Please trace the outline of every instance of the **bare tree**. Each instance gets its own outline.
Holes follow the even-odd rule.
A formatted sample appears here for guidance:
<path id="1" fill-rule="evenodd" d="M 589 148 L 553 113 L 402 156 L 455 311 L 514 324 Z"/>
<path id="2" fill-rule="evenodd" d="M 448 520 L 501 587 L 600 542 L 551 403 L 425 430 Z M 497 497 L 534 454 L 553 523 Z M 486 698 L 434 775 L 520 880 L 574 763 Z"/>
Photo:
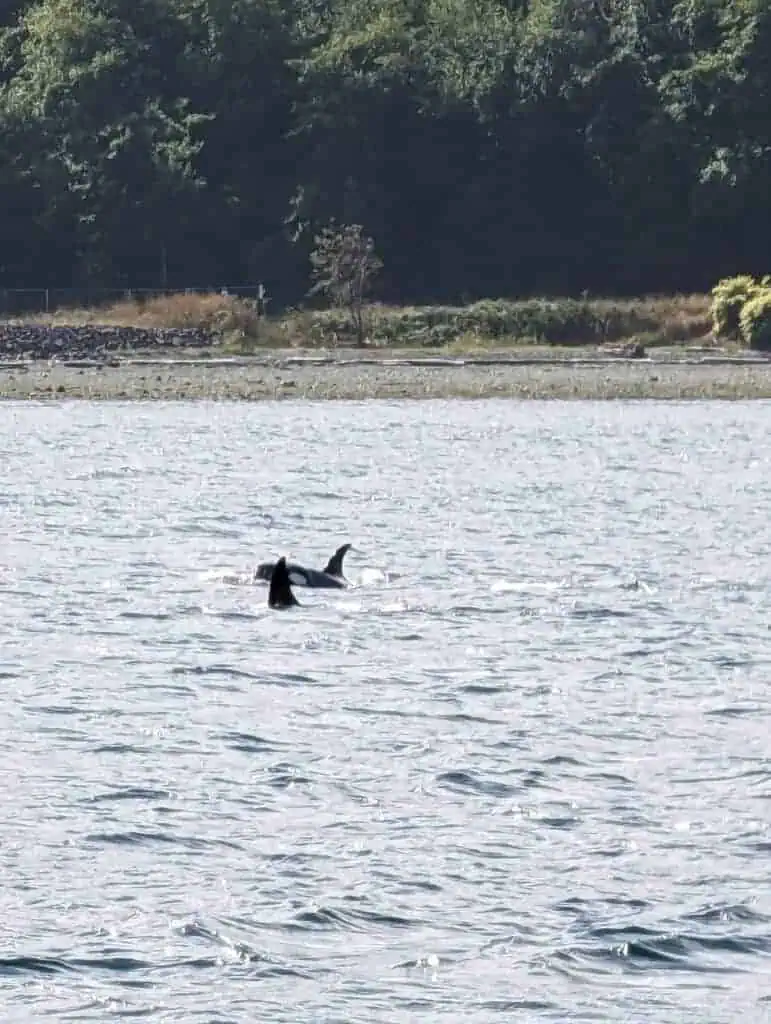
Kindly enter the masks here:
<path id="1" fill-rule="evenodd" d="M 332 223 L 320 231 L 314 238 L 315 247 L 310 256 L 314 283 L 308 294 L 324 293 L 338 307 L 347 309 L 359 345 L 363 345 L 365 337 L 363 307 L 365 298 L 375 277 L 383 266 L 375 251 L 373 239 L 363 234 L 361 225 L 349 225 L 338 228 Z"/>

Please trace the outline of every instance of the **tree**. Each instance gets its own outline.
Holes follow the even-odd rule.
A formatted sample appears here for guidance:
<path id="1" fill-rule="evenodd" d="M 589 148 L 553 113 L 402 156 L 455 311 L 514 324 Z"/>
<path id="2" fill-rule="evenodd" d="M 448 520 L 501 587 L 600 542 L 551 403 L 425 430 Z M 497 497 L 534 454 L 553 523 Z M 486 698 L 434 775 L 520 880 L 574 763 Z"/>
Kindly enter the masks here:
<path id="1" fill-rule="evenodd" d="M 373 239 L 363 234 L 361 225 L 349 225 L 337 230 L 332 222 L 314 237 L 315 247 L 310 256 L 314 283 L 308 295 L 325 293 L 335 305 L 348 310 L 359 346 L 365 344 L 363 308 L 364 299 L 375 277 L 383 265 L 375 252 Z"/>
<path id="2" fill-rule="evenodd" d="M 135 0 L 130 6 L 120 0 L 41 0 L 27 12 L 16 36 L 20 67 L 1 94 L 5 120 L 19 137 L 28 175 L 48 198 L 44 215 L 44 228 L 68 253 L 74 279 L 85 284 L 101 280 L 137 282 L 140 267 L 159 267 L 167 243 L 184 252 L 184 235 L 179 226 L 194 207 L 196 192 L 203 186 L 194 165 L 201 144 L 196 135 L 207 118 L 191 111 L 189 102 L 166 84 L 172 76 L 155 70 L 173 66 L 186 40 L 169 6 L 159 0 Z M 156 283 L 156 273 L 149 273 L 147 283 Z"/>

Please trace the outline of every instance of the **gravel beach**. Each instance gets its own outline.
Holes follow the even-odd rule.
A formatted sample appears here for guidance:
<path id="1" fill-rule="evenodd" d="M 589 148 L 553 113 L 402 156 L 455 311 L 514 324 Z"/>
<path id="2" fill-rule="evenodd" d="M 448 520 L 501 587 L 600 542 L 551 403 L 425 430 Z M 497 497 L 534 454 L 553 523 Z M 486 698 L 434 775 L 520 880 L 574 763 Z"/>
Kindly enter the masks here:
<path id="1" fill-rule="evenodd" d="M 507 397 L 523 399 L 771 399 L 771 361 L 662 362 L 643 360 L 610 360 L 593 362 L 544 360 L 505 361 L 361 359 L 333 355 L 316 361 L 276 353 L 268 357 L 226 359 L 110 359 L 103 361 L 8 361 L 0 365 L 0 396 L 7 399 L 166 400 L 363 399 L 398 399 Z"/>
<path id="2" fill-rule="evenodd" d="M 533 346 L 459 357 L 380 347 L 365 349 L 264 349 L 250 356 L 226 356 L 214 338 L 199 329 L 120 327 L 93 324 L 76 326 L 8 322 L 0 325 L 0 399 L 162 400 L 389 399 L 513 397 L 523 399 L 738 399 L 771 398 L 771 359 L 758 356 L 733 356 L 707 349 L 656 349 L 643 358 L 630 358 L 623 348 L 558 349 Z"/>

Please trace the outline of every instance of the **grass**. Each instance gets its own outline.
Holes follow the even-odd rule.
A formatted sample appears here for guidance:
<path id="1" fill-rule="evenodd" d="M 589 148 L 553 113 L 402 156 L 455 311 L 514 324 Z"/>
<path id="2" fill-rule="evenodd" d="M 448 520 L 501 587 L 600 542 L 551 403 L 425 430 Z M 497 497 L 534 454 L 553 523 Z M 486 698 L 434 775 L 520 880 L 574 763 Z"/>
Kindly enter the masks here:
<path id="1" fill-rule="evenodd" d="M 672 295 L 619 300 L 596 298 L 569 299 L 483 300 L 463 307 L 443 306 L 370 306 L 366 312 L 370 346 L 454 353 L 486 352 L 514 347 L 549 347 L 601 346 L 640 343 L 646 348 L 657 346 L 714 345 L 708 295 Z M 62 310 L 33 320 L 60 325 L 96 325 L 183 328 L 200 328 L 212 333 L 221 351 L 248 352 L 263 348 L 327 348 L 355 346 L 355 339 L 344 310 L 293 310 L 278 316 L 260 318 L 254 301 L 215 293 L 176 293 L 140 301 L 126 300 L 102 307 Z"/>

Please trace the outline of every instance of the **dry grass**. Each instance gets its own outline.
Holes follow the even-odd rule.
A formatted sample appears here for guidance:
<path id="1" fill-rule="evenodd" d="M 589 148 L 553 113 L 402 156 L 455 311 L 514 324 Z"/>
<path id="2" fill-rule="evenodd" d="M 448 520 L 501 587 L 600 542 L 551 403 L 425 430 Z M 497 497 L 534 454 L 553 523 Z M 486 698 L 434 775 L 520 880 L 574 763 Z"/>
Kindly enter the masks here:
<path id="1" fill-rule="evenodd" d="M 65 308 L 46 316 L 26 317 L 31 321 L 63 326 L 102 326 L 181 329 L 193 328 L 210 332 L 215 340 L 227 351 L 250 351 L 257 347 L 293 347 L 302 344 L 297 334 L 298 325 L 292 320 L 259 317 L 255 301 L 217 292 L 205 293 L 191 293 L 181 292 L 150 297 L 127 299 L 101 306 L 85 308 Z"/>
<path id="2" fill-rule="evenodd" d="M 402 307 L 372 306 L 369 312 L 371 344 L 392 347 L 452 352 L 480 352 L 516 346 L 585 346 L 639 342 L 646 346 L 715 345 L 711 333 L 710 300 L 708 295 L 647 296 L 636 299 L 531 300 L 524 302 L 484 301 L 469 307 Z M 247 352 L 264 347 L 296 348 L 349 346 L 354 342 L 343 311 L 290 311 L 279 317 L 259 318 L 254 301 L 216 293 L 178 293 L 141 300 L 125 300 L 106 306 L 84 309 L 64 309 L 44 317 L 27 318 L 59 325 L 97 325 L 181 328 L 198 328 L 211 332 L 225 351 Z"/>
<path id="3" fill-rule="evenodd" d="M 222 333 L 232 330 L 249 331 L 257 319 L 255 304 L 250 300 L 213 292 L 209 293 L 178 293 L 154 296 L 147 299 L 137 298 L 127 299 L 106 305 L 88 308 L 64 308 L 50 315 L 44 320 L 55 325 L 96 325 L 153 328 L 197 328 Z"/>
<path id="4" fill-rule="evenodd" d="M 633 299 L 617 300 L 589 300 L 599 313 L 610 318 L 618 317 L 631 328 L 637 320 L 640 330 L 629 334 L 630 340 L 640 339 L 645 343 L 645 335 L 651 335 L 646 343 L 670 345 L 699 341 L 707 342 L 712 338 L 711 298 L 704 294 L 679 295 L 647 296 Z"/>

